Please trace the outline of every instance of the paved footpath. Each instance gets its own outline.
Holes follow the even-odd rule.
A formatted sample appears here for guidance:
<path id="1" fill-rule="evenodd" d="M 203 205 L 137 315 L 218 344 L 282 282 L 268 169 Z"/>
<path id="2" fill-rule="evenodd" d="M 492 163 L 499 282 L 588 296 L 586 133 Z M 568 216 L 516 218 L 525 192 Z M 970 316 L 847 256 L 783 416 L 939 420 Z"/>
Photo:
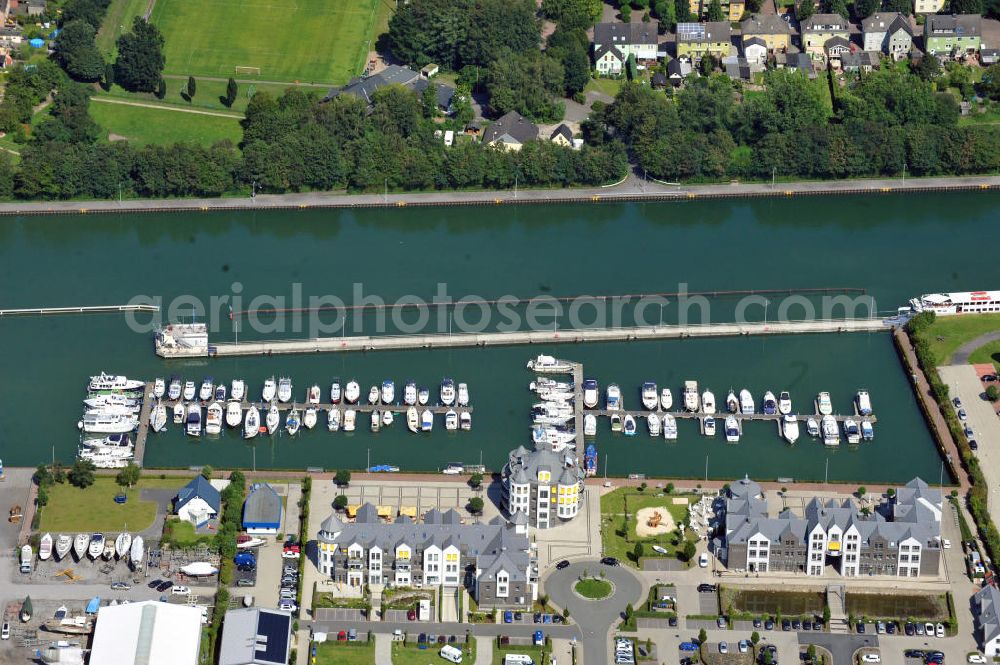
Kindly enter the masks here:
<path id="1" fill-rule="evenodd" d="M 880 194 L 894 192 L 1000 190 L 1000 176 L 853 180 L 807 182 L 697 185 L 683 186 L 651 182 L 631 175 L 619 183 L 603 187 L 529 190 L 417 192 L 393 194 L 346 194 L 342 192 L 313 192 L 250 197 L 79 201 L 12 202 L 0 204 L 0 214 L 71 214 L 105 212 L 126 212 L 295 209 L 320 208 L 428 206 L 435 205 L 489 205 L 521 203 L 661 201 L 680 201 L 698 198 L 741 198 L 836 194 Z"/>
<path id="2" fill-rule="evenodd" d="M 1000 341 L 1000 329 L 983 335 L 961 345 L 953 354 L 950 360 L 950 365 L 962 365 L 968 363 L 970 355 L 979 348 L 989 343 L 996 341 Z"/>

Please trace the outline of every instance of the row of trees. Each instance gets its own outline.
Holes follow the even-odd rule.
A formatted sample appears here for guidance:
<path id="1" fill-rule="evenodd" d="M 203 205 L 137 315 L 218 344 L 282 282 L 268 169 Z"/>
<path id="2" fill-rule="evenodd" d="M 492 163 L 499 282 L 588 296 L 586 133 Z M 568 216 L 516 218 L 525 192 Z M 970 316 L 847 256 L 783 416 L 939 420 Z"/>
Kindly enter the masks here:
<path id="1" fill-rule="evenodd" d="M 776 70 L 765 75 L 765 92 L 740 102 L 732 83 L 724 76 L 695 79 L 671 98 L 637 85 L 625 85 L 613 104 L 597 114 L 583 127 L 589 141 L 599 144 L 613 136 L 626 142 L 641 166 L 653 177 L 667 179 L 769 178 L 773 175 L 819 178 L 837 178 L 902 174 L 903 170 L 918 175 L 985 173 L 1000 167 L 1000 129 L 990 126 L 957 127 L 958 109 L 953 95 L 935 92 L 930 83 L 901 68 L 887 68 L 863 77 L 838 95 L 831 110 L 818 81 L 812 81 L 794 71 Z"/>

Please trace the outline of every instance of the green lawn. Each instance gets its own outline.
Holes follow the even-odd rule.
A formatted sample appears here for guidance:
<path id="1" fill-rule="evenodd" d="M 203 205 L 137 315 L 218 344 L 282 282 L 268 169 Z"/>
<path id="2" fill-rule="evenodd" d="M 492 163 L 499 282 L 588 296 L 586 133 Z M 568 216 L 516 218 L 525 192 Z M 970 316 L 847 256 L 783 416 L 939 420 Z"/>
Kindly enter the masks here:
<path id="1" fill-rule="evenodd" d="M 982 346 L 970 355 L 970 363 L 979 364 L 993 363 L 995 368 L 1000 372 L 1000 342 L 995 341 Z"/>
<path id="2" fill-rule="evenodd" d="M 519 647 L 500 650 L 495 648 L 493 652 L 493 665 L 504 665 L 504 654 L 524 654 L 529 656 L 536 665 L 544 665 L 548 663 L 548 652 L 540 647 Z"/>
<path id="3" fill-rule="evenodd" d="M 187 549 L 196 547 L 200 545 L 211 545 L 215 540 L 214 535 L 196 533 L 194 525 L 187 521 L 176 519 L 168 519 L 164 525 L 164 542 L 169 542 L 173 548 L 180 549 Z"/>
<path id="4" fill-rule="evenodd" d="M 103 22 L 96 38 L 97 45 L 107 59 L 111 59 L 116 53 L 116 43 L 119 36 L 130 29 L 135 17 L 144 15 L 149 0 L 111 0 Z"/>
<path id="5" fill-rule="evenodd" d="M 108 92 L 100 90 L 93 96 L 98 97 L 110 97 L 155 104 L 218 111 L 228 113 L 244 113 L 249 100 L 254 92 L 267 92 L 277 97 L 290 87 L 297 87 L 306 93 L 313 92 L 321 97 L 329 91 L 326 87 L 298 86 L 291 84 L 239 83 L 237 97 L 232 107 L 225 106 L 219 98 L 225 94 L 227 82 L 204 79 L 196 79 L 197 86 L 196 95 L 190 102 L 183 99 L 181 92 L 186 90 L 187 78 L 166 78 L 167 90 L 163 100 L 158 99 L 153 93 L 131 93 L 116 85 Z"/>
<path id="6" fill-rule="evenodd" d="M 366 643 L 349 646 L 343 643 L 329 642 L 317 644 L 317 652 L 314 665 L 375 665 L 374 641 Z M 336 635 L 332 635 L 335 640 Z"/>
<path id="7" fill-rule="evenodd" d="M 600 92 L 609 96 L 614 97 L 618 92 L 623 82 L 623 79 L 603 78 L 591 78 L 584 90 L 588 92 L 593 91 Z"/>
<path id="8" fill-rule="evenodd" d="M 604 554 L 634 565 L 637 563 L 634 554 L 635 542 L 639 539 L 644 545 L 643 556 L 662 556 L 652 550 L 651 545 L 655 544 L 667 550 L 669 556 L 674 557 L 679 547 L 683 546 L 683 542 L 675 542 L 676 536 L 673 532 L 640 539 L 636 537 L 636 512 L 643 508 L 654 507 L 664 507 L 669 512 L 675 523 L 688 522 L 688 505 L 673 505 L 673 499 L 684 495 L 665 494 L 658 496 L 659 492 L 650 488 L 641 493 L 634 488 L 620 488 L 601 496 L 601 531 Z M 696 537 L 692 529 L 685 530 L 685 538 L 694 542 Z M 623 526 L 626 503 L 629 516 L 624 531 Z M 698 497 L 687 495 L 689 502 L 694 502 Z"/>
<path id="9" fill-rule="evenodd" d="M 242 138 L 242 129 L 237 118 L 211 116 L 178 111 L 131 106 L 94 101 L 90 106 L 90 114 L 105 131 L 105 139 L 110 134 L 125 138 L 131 143 L 138 145 L 154 144 L 165 145 L 181 142 L 191 142 L 208 145 L 227 138 L 237 144 Z"/>
<path id="10" fill-rule="evenodd" d="M 194 3 L 187 0 L 157 0 L 151 19 L 165 36 L 166 73 L 223 77 L 234 76 L 236 67 L 258 67 L 260 80 L 343 83 L 360 72 L 374 40 L 373 34 L 381 16 L 378 5 L 382 0 L 365 0 L 361 2 L 330 2 L 326 0 L 297 0 L 291 3 L 279 3 L 266 0 L 206 0 Z"/>
<path id="11" fill-rule="evenodd" d="M 596 600 L 604 598 L 610 595 L 612 591 L 612 585 L 605 580 L 597 578 L 584 578 L 576 583 L 574 588 L 577 593 L 586 598 Z"/>
<path id="12" fill-rule="evenodd" d="M 986 333 L 1000 329 L 1000 314 L 979 314 L 967 316 L 949 316 L 937 317 L 934 323 L 921 334 L 927 341 L 937 365 L 948 364 L 952 355 L 961 345 Z M 990 362 L 988 353 L 984 353 L 986 359 L 973 362 Z"/>
<path id="13" fill-rule="evenodd" d="M 40 532 L 110 532 L 126 530 L 133 532 L 144 530 L 152 525 L 156 514 L 156 502 L 140 500 L 141 488 L 182 487 L 187 481 L 181 478 L 155 479 L 142 479 L 137 487 L 128 490 L 128 502 L 121 505 L 115 503 L 113 499 L 121 490 L 112 477 L 98 477 L 92 487 L 82 490 L 65 483 L 53 485 L 49 490 L 49 503 L 43 508 L 39 528 Z"/>
<path id="14" fill-rule="evenodd" d="M 391 656 L 393 665 L 435 665 L 451 663 L 439 655 L 440 645 L 428 645 L 428 649 L 420 649 L 415 645 L 405 645 L 400 642 L 393 642 Z M 467 648 L 463 645 L 453 645 L 463 649 L 463 663 L 473 664 L 476 659 L 475 639 L 472 639 Z"/>

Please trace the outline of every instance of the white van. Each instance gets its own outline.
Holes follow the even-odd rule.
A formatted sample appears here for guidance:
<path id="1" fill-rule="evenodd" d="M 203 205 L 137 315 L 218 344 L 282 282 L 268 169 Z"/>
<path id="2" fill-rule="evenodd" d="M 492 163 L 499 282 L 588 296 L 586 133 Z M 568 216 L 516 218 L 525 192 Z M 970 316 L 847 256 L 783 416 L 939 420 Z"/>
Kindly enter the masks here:
<path id="1" fill-rule="evenodd" d="M 503 661 L 503 665 L 534 665 L 534 662 L 530 656 L 523 654 L 506 654 Z"/>
<path id="2" fill-rule="evenodd" d="M 423 621 L 430 621 L 430 601 L 427 599 L 421 599 L 418 604 L 418 620 Z"/>
<path id="3" fill-rule="evenodd" d="M 462 663 L 462 650 L 450 645 L 445 645 L 440 649 L 439 654 L 442 658 L 454 663 Z"/>

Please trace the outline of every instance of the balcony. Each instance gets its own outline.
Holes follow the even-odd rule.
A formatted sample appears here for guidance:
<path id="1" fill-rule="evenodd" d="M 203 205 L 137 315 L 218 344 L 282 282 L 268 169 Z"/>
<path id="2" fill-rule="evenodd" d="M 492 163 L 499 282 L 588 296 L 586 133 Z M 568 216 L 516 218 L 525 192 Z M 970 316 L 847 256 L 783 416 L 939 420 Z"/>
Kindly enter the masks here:
<path id="1" fill-rule="evenodd" d="M 842 546 L 841 542 L 837 541 L 832 541 L 828 543 L 827 550 L 827 556 L 837 557 L 841 556 L 842 552 Z"/>

